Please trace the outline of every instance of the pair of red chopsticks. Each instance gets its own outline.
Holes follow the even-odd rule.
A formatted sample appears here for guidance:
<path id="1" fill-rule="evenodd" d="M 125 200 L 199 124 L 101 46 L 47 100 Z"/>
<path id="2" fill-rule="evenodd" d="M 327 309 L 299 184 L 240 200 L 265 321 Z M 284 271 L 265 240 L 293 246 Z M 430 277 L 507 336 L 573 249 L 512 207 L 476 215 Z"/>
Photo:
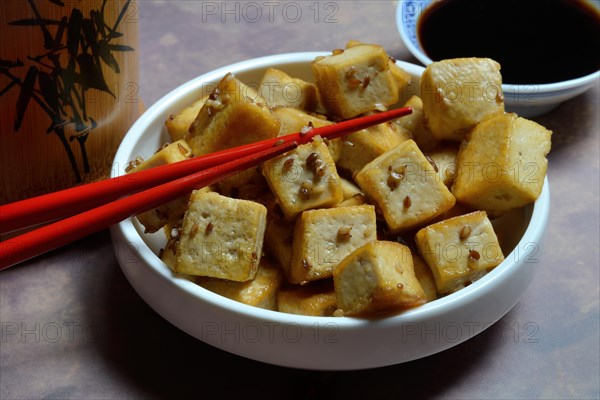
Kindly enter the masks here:
<path id="1" fill-rule="evenodd" d="M 197 157 L 187 160 L 68 189 L 5 205 L 0 207 L 0 234 L 59 219 L 61 220 L 4 241 L 0 243 L 0 270 L 4 269 L 64 245 L 145 211 L 149 210 L 199 188 L 210 185 L 308 142 L 315 136 L 332 139 L 413 113 L 411 107 L 405 107 L 309 130 L 279 137 Z"/>

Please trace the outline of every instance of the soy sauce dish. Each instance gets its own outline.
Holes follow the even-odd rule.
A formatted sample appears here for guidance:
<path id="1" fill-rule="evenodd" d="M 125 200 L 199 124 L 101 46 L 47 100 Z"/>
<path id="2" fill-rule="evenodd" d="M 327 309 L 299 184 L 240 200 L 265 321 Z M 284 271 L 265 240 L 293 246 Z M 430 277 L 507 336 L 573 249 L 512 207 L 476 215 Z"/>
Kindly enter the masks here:
<path id="1" fill-rule="evenodd" d="M 122 270 L 138 294 L 158 313 L 177 327 L 203 342 L 232 353 L 261 362 L 290 367 L 318 370 L 353 370 L 379 367 L 411 361 L 440 352 L 471 338 L 489 327 L 509 311 L 525 292 L 534 275 L 538 262 L 542 237 L 547 223 L 549 210 L 549 188 L 546 178 L 541 195 L 535 203 L 502 217 L 495 227 L 504 237 L 508 247 L 504 249 L 505 260 L 485 276 L 459 291 L 397 315 L 375 319 L 365 319 L 346 317 L 314 317 L 295 315 L 253 307 L 218 295 L 188 280 L 175 276 L 156 254 L 165 243 L 165 233 L 146 234 L 134 218 L 111 227 L 115 253 Z M 278 55 L 249 60 L 212 71 L 184 84 L 161 99 L 143 114 L 126 135 L 116 155 L 115 165 L 124 165 L 138 156 L 151 154 L 169 139 L 164 123 L 167 117 L 193 103 L 204 86 L 218 81 L 230 71 L 245 83 L 259 82 L 266 68 L 273 67 L 304 80 L 312 80 L 311 63 L 316 57 L 331 54 L 322 52 L 309 52 Z M 424 68 L 397 60 L 398 65 L 411 75 L 417 89 Z M 124 173 L 114 168 L 113 175 Z"/>
<path id="2" fill-rule="evenodd" d="M 463 57 L 490 57 L 501 64 L 506 109 L 525 117 L 533 117 L 549 112 L 561 103 L 586 91 L 600 78 L 600 18 L 599 2 L 586 0 L 418 0 L 399 1 L 396 18 L 401 38 L 411 53 L 421 62 L 426 65 L 438 60 Z"/>

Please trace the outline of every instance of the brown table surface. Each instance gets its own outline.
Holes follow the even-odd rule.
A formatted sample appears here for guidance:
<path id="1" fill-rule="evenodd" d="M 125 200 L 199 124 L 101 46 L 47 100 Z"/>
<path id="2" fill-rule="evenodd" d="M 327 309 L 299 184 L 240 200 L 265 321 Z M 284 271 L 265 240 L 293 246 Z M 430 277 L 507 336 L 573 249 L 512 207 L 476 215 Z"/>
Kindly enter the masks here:
<path id="1" fill-rule="evenodd" d="M 539 267 L 535 280 L 519 303 L 500 321 L 480 335 L 445 352 L 409 363 L 371 370 L 347 372 L 317 372 L 282 368 L 251 361 L 213 348 L 185 334 L 157 315 L 131 288 L 115 260 L 107 230 L 0 274 L 0 316 L 3 328 L 0 349 L 0 399 L 67 398 L 178 398 L 211 395 L 299 398 L 381 398 L 392 395 L 407 399 L 425 398 L 584 399 L 599 398 L 599 137 L 599 84 L 536 121 L 554 131 L 549 173 L 551 188 L 551 214 L 546 237 L 539 254 Z M 351 38 L 382 44 L 397 59 L 416 62 L 399 39 L 395 21 L 396 1 L 285 2 L 246 2 L 140 1 L 139 14 L 141 71 L 140 94 L 147 107 L 175 87 L 209 70 L 242 60 L 277 53 L 335 49 Z M 263 14 L 258 17 L 256 4 Z"/>

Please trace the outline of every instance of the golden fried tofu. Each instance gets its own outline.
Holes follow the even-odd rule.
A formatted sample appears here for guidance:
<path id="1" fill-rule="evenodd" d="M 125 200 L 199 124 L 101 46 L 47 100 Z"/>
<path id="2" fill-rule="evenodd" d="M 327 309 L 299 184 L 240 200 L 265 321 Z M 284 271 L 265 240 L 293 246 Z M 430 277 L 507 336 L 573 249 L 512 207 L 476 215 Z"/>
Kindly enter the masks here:
<path id="1" fill-rule="evenodd" d="M 235 282 L 221 279 L 201 277 L 197 278 L 196 283 L 208 290 L 228 298 L 242 303 L 261 308 L 271 310 L 277 310 L 277 293 L 282 281 L 282 273 L 278 266 L 263 258 L 259 264 L 258 270 L 254 279 L 246 282 Z"/>
<path id="2" fill-rule="evenodd" d="M 309 114 L 299 109 L 287 107 L 279 107 L 272 111 L 273 115 L 277 118 L 280 123 L 280 129 L 278 137 L 299 132 L 306 131 L 312 128 L 317 128 L 333 124 L 324 117 Z M 329 150 L 331 157 L 336 163 L 340 155 L 341 147 L 341 143 L 340 139 L 336 139 L 332 140 L 324 140 Z"/>
<path id="3" fill-rule="evenodd" d="M 398 102 L 398 89 L 395 78 L 390 70 L 389 57 L 381 46 L 364 44 L 355 46 L 342 51 L 338 54 L 316 59 L 312 64 L 313 75 L 320 95 L 320 99 L 330 115 L 340 119 L 349 119 L 364 113 L 388 107 Z"/>
<path id="4" fill-rule="evenodd" d="M 487 58 L 455 58 L 432 63 L 427 66 L 421 78 L 421 93 L 426 124 L 436 139 L 461 141 L 467 132 L 487 117 L 504 112 L 504 100 L 501 86 L 502 82 L 499 63 Z"/>
<path id="5" fill-rule="evenodd" d="M 447 187 L 451 187 L 455 179 L 457 167 L 457 156 L 459 148 L 457 145 L 448 144 L 448 145 L 438 148 L 430 152 L 426 153 L 426 157 L 430 160 L 438 176 L 438 180 L 444 183 Z"/>
<path id="6" fill-rule="evenodd" d="M 327 147 L 321 139 L 317 137 L 309 143 L 299 146 L 295 149 L 265 162 L 263 166 L 263 173 L 271 190 L 276 197 L 283 213 L 287 219 L 292 220 L 301 212 L 309 209 L 334 206 L 343 200 L 340 179 L 334 162 L 331 157 Z"/>
<path id="7" fill-rule="evenodd" d="M 165 123 L 172 141 L 184 139 L 188 133 L 190 128 L 208 97 L 208 95 L 203 96 L 203 97 L 184 109 L 178 114 L 171 114 Z"/>
<path id="8" fill-rule="evenodd" d="M 420 254 L 430 268 L 434 276 L 438 294 L 444 294 L 455 291 L 480 278 L 503 261 L 504 257 L 492 225 L 484 211 L 476 211 L 471 213 L 441 221 L 428 226 L 418 231 L 415 238 Z"/>
<path id="9" fill-rule="evenodd" d="M 351 253 L 333 272 L 333 276 L 338 308 L 347 316 L 367 316 L 397 312 L 409 308 L 424 304 L 427 300 L 426 294 L 415 276 L 411 252 L 408 247 L 396 242 L 382 241 L 371 241 Z"/>
<path id="10" fill-rule="evenodd" d="M 251 88 L 240 81 L 231 74 L 227 74 L 212 91 L 191 126 L 186 139 L 190 145 L 195 155 L 201 155 L 267 139 L 276 137 L 279 131 L 279 123 L 259 95 Z"/>
<path id="11" fill-rule="evenodd" d="M 429 267 L 422 258 L 417 255 L 417 254 L 412 253 L 413 260 L 413 264 L 415 276 L 421 285 L 427 298 L 427 302 L 434 301 L 437 297 L 437 289 L 436 289 L 434 277 Z"/>
<path id="12" fill-rule="evenodd" d="M 153 233 L 158 231 L 164 226 L 182 217 L 186 209 L 189 196 L 185 195 L 171 201 L 151 210 L 141 213 L 136 216 L 138 220 L 144 227 L 146 233 Z M 184 160 L 192 155 L 191 149 L 184 140 L 179 140 L 163 147 L 149 158 L 131 169 L 127 173 L 131 173 Z"/>
<path id="13" fill-rule="evenodd" d="M 436 172 L 431 164 L 419 149 L 413 140 L 408 140 L 391 150 L 383 154 L 364 167 L 356 176 L 356 181 L 368 198 L 376 204 L 381 212 L 391 232 L 398 232 L 422 225 L 453 207 L 455 203 L 455 198 L 449 190 L 442 182 L 438 181 Z"/>
<path id="14" fill-rule="evenodd" d="M 391 123 L 384 123 L 366 129 L 349 134 L 341 139 L 341 153 L 337 163 L 340 168 L 346 171 L 353 176 L 357 173 L 367 164 L 382 154 L 394 148 L 404 141 L 408 139 L 393 128 Z"/>
<path id="15" fill-rule="evenodd" d="M 390 71 L 398 89 L 399 94 L 405 90 L 407 86 L 411 84 L 412 78 L 410 74 L 406 71 L 397 65 L 395 61 L 392 57 L 388 55 L 388 63 Z M 360 41 L 354 40 L 349 40 L 346 45 L 346 49 L 367 44 Z"/>
<path id="16" fill-rule="evenodd" d="M 339 207 L 344 207 L 351 206 L 362 205 L 367 203 L 366 199 L 360 188 L 353 182 L 345 178 L 341 178 L 342 189 L 343 195 L 343 201 L 336 206 Z"/>
<path id="17" fill-rule="evenodd" d="M 315 85 L 304 81 L 300 79 L 291 77 L 283 71 L 273 68 L 267 68 L 259 86 L 259 95 L 266 100 L 266 104 L 270 107 L 290 107 L 309 111 L 313 111 L 316 105 L 317 99 L 317 90 Z"/>
<path id="18" fill-rule="evenodd" d="M 267 219 L 267 224 L 265 232 L 265 244 L 272 256 L 278 261 L 284 272 L 285 276 L 288 280 L 292 257 L 293 247 L 292 248 L 293 240 L 294 223 L 289 221 L 275 212 L 269 212 Z"/>
<path id="19" fill-rule="evenodd" d="M 229 198 L 212 192 L 194 191 L 191 196 L 188 209 L 184 217 L 176 252 L 177 258 L 176 271 L 184 274 L 217 278 L 240 282 L 244 282 L 254 279 L 261 258 L 267 210 L 263 205 L 252 201 Z"/>
<path id="20" fill-rule="evenodd" d="M 331 277 L 333 269 L 349 254 L 355 249 L 368 242 L 376 239 L 376 219 L 375 210 L 372 205 L 359 205 L 361 206 L 341 207 L 304 211 L 297 219 L 294 230 L 293 251 L 289 277 L 289 282 L 297 284 Z"/>
<path id="21" fill-rule="evenodd" d="M 293 314 L 313 316 L 332 316 L 337 308 L 336 303 L 336 295 L 332 283 L 328 281 L 321 281 L 302 286 L 288 287 L 279 291 L 277 295 L 277 303 L 279 311 Z"/>
<path id="22" fill-rule="evenodd" d="M 423 110 L 423 104 L 421 98 L 415 94 L 407 100 L 402 107 L 411 107 L 414 111 L 410 114 L 392 121 L 394 125 L 406 130 L 410 133 L 412 138 L 423 152 L 427 152 L 432 150 L 436 147 L 438 142 L 426 126 Z"/>
<path id="23" fill-rule="evenodd" d="M 547 155 L 551 148 L 551 131 L 532 121 L 519 117 L 515 114 L 509 113 L 496 116 L 478 124 L 462 146 L 457 159 L 458 173 L 451 189 L 458 200 L 472 208 L 486 211 L 491 215 L 495 216 L 535 201 L 541 193 L 547 169 Z"/>

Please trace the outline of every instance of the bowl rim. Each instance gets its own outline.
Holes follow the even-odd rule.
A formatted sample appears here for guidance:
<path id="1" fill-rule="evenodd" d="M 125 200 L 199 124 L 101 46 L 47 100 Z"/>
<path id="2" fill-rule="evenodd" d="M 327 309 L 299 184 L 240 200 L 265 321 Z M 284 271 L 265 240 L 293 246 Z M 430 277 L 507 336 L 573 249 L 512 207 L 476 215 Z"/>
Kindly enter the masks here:
<path id="1" fill-rule="evenodd" d="M 144 265 L 160 275 L 162 279 L 177 287 L 182 294 L 207 303 L 220 311 L 249 318 L 276 323 L 294 324 L 304 328 L 309 328 L 317 321 L 324 324 L 333 323 L 341 329 L 359 329 L 373 323 L 374 320 L 350 317 L 321 317 L 298 315 L 263 309 L 238 302 L 212 292 L 184 278 L 178 277 L 167 267 L 149 247 L 137 229 L 133 219 L 127 219 L 113 226 L 128 243 L 141 244 L 135 251 Z M 506 256 L 504 261 L 483 277 L 464 288 L 437 300 L 395 315 L 375 320 L 379 326 L 394 326 L 404 323 L 413 323 L 422 320 L 436 318 L 481 298 L 499 281 L 509 277 L 513 269 L 526 267 L 520 260 L 524 256 L 516 253 L 522 251 L 522 244 L 534 243 L 538 246 L 548 221 L 550 201 L 548 177 L 546 175 L 541 194 L 536 202 L 524 209 L 529 220 L 525 232 L 512 251 Z M 179 86 L 165 95 L 140 116 L 125 136 L 114 158 L 113 165 L 125 165 L 132 155 L 130 153 L 138 141 L 144 137 L 162 133 L 149 130 L 150 125 L 172 108 L 179 98 L 196 90 L 204 83 L 217 81 L 227 72 L 237 73 L 278 64 L 290 64 L 308 62 L 316 57 L 330 52 L 300 52 L 278 54 L 256 58 L 225 66 L 203 74 Z M 424 67 L 401 61 L 396 61 L 399 66 L 408 67 L 409 71 L 422 71 Z M 111 177 L 116 177 L 125 173 L 119 168 L 112 168 Z"/>
<path id="2" fill-rule="evenodd" d="M 409 0 L 407 1 L 400 1 L 396 9 L 396 23 L 401 39 L 411 54 L 426 66 L 434 62 L 423 50 L 418 41 L 416 30 L 420 13 L 437 0 Z M 567 91 L 587 85 L 591 85 L 596 80 L 600 79 L 600 70 L 588 74 L 567 80 L 549 83 L 532 83 L 522 84 L 502 83 L 502 89 L 505 94 L 509 94 L 514 92 L 519 93 L 526 91 L 532 88 L 536 89 L 535 97 L 555 96 L 558 93 Z M 420 11 L 415 18 L 413 24 L 404 23 L 404 18 L 403 7 L 411 3 L 417 3 Z M 418 46 L 411 40 L 411 33 L 413 34 Z"/>

